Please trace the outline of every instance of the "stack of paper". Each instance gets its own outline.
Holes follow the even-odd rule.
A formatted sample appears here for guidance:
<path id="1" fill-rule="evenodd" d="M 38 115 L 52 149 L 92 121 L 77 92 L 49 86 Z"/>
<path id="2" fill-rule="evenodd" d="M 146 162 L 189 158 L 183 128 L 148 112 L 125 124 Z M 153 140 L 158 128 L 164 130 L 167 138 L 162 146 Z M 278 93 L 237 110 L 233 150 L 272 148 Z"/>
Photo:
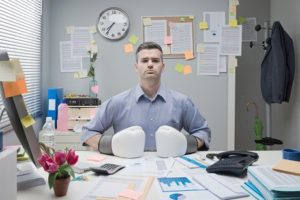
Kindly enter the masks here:
<path id="1" fill-rule="evenodd" d="M 26 189 L 32 187 L 45 184 L 46 183 L 44 179 L 37 171 L 37 170 L 33 164 L 29 162 L 26 163 L 18 164 L 17 169 L 18 169 L 17 176 L 17 189 L 20 190 Z"/>
<path id="2" fill-rule="evenodd" d="M 254 192 L 258 194 L 260 193 L 265 199 L 279 199 L 277 200 L 286 199 L 300 199 L 300 176 L 279 172 L 272 170 L 272 166 L 252 166 L 248 168 L 248 176 L 249 182 L 243 187 L 250 191 L 251 189 L 250 194 Z M 258 191 L 255 192 L 256 188 Z"/>

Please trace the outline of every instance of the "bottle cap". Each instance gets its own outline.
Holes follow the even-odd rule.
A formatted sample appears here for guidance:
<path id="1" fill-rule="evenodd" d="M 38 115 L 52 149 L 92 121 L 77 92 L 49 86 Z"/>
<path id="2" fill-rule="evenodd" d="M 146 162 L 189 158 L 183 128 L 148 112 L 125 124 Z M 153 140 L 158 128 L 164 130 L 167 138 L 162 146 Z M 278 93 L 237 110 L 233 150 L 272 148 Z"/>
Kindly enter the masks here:
<path id="1" fill-rule="evenodd" d="M 46 117 L 46 122 L 51 121 L 52 121 L 52 117 Z"/>

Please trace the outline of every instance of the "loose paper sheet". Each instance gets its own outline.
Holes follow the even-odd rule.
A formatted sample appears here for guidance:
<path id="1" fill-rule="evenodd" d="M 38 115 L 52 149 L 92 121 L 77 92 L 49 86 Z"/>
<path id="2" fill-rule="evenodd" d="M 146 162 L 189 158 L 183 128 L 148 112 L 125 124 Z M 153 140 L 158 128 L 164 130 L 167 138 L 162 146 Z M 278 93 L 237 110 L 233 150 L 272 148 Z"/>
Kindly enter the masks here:
<path id="1" fill-rule="evenodd" d="M 60 66 L 61 72 L 77 72 L 82 70 L 82 57 L 76 57 L 72 56 L 71 43 L 70 41 L 61 41 L 60 44 Z"/>
<path id="2" fill-rule="evenodd" d="M 197 75 L 219 75 L 219 60 L 220 56 L 219 52 L 219 45 L 217 44 L 205 44 L 204 43 L 205 47 L 203 52 L 199 52 L 197 58 Z"/>
<path id="3" fill-rule="evenodd" d="M 145 33 L 144 31 L 145 37 L 145 41 L 152 41 L 157 43 L 161 46 L 164 46 L 164 39 L 167 34 L 167 21 L 165 20 L 151 20 L 151 25 L 145 27 Z"/>
<path id="4" fill-rule="evenodd" d="M 16 81 L 16 76 L 13 66 L 12 67 L 11 61 L 0 61 L 0 81 Z"/>
<path id="5" fill-rule="evenodd" d="M 231 27 L 228 25 L 226 25 L 222 27 L 221 35 L 220 50 L 220 54 L 223 55 L 232 55 L 241 56 L 241 52 L 242 46 L 241 47 L 242 37 L 242 27 L 243 26 L 239 25 L 236 27 Z"/>
<path id="6" fill-rule="evenodd" d="M 255 31 L 256 22 L 256 18 L 245 18 L 245 21 L 242 25 L 242 38 L 243 42 L 253 41 L 257 41 L 257 31 Z"/>
<path id="7" fill-rule="evenodd" d="M 87 48 L 90 44 L 90 43 L 93 39 L 93 35 L 90 30 L 90 27 L 74 27 L 74 31 L 75 32 L 71 33 L 71 53 L 72 57 L 88 57 L 89 55 L 87 52 Z"/>
<path id="8" fill-rule="evenodd" d="M 171 53 L 174 54 L 182 54 L 186 52 L 187 51 L 192 51 L 193 49 L 193 42 L 192 25 L 194 25 L 190 22 L 186 22 L 188 23 L 174 23 L 174 26 L 170 29 L 172 38 Z"/>
<path id="9" fill-rule="evenodd" d="M 221 27 L 225 25 L 225 12 L 203 12 L 203 20 L 207 22 L 208 24 L 208 29 L 204 31 L 204 42 L 218 42 L 220 41 L 221 31 Z"/>

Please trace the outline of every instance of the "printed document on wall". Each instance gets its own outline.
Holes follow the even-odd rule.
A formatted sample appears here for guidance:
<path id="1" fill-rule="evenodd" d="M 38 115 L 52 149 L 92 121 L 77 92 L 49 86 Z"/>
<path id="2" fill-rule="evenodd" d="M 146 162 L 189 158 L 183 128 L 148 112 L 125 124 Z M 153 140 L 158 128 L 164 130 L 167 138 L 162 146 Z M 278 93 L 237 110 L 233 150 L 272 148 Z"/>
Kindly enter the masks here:
<path id="1" fill-rule="evenodd" d="M 225 12 L 203 12 L 203 21 L 207 22 L 208 26 L 208 30 L 204 30 L 204 42 L 218 42 L 220 41 L 221 33 L 221 27 L 225 25 Z"/>
<path id="2" fill-rule="evenodd" d="M 81 70 L 82 68 L 82 58 L 80 57 L 73 57 L 71 54 L 71 42 L 69 41 L 61 41 L 60 44 L 60 64 L 61 72 L 77 72 Z"/>
<path id="3" fill-rule="evenodd" d="M 93 35 L 90 31 L 90 27 L 75 27 L 74 30 L 75 31 L 71 33 L 72 54 L 72 56 L 77 57 L 81 56 L 82 57 L 88 57 L 87 48 L 90 44 L 90 43 L 93 39 Z"/>
<path id="4" fill-rule="evenodd" d="M 171 46 L 171 52 L 174 54 L 181 54 L 186 52 L 187 51 L 193 51 L 193 42 L 192 23 L 174 23 L 172 27 L 171 28 L 171 34 L 173 41 L 172 45 Z"/>
<path id="5" fill-rule="evenodd" d="M 152 20 L 151 23 L 152 21 L 151 25 L 145 27 L 145 31 L 144 33 L 146 43 L 148 41 L 152 41 L 157 43 L 161 46 L 163 47 L 164 45 L 164 39 L 167 34 L 167 21 L 165 20 Z"/>
<path id="6" fill-rule="evenodd" d="M 242 27 L 243 26 L 239 25 L 236 27 L 231 27 L 228 25 L 226 25 L 221 28 L 221 33 L 220 50 L 220 54 L 223 55 L 230 55 L 241 56 L 241 52 L 242 44 L 241 46 L 242 38 Z"/>
<path id="7" fill-rule="evenodd" d="M 204 48 L 202 52 L 198 52 L 198 54 L 197 59 L 198 57 L 197 64 L 197 75 L 219 75 L 219 60 L 220 56 L 219 52 L 219 44 L 203 44 L 204 46 Z"/>
<path id="8" fill-rule="evenodd" d="M 257 31 L 255 30 L 256 22 L 256 18 L 245 18 L 245 22 L 242 25 L 242 41 L 244 42 L 253 41 L 257 41 Z"/>

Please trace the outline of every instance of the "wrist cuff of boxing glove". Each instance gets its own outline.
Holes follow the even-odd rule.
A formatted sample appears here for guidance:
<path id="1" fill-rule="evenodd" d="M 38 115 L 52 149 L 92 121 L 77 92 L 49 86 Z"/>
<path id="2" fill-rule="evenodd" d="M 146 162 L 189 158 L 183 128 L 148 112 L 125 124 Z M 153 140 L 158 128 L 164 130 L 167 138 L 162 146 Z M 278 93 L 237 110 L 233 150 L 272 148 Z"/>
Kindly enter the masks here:
<path id="1" fill-rule="evenodd" d="M 100 153 L 106 154 L 113 155 L 112 147 L 111 143 L 112 145 L 112 139 L 113 135 L 105 135 L 103 134 L 100 138 L 98 144 L 98 149 Z"/>
<path id="2" fill-rule="evenodd" d="M 185 135 L 186 137 L 187 143 L 187 147 L 186 154 L 188 154 L 193 153 L 197 151 L 197 140 L 195 136 L 191 135 Z"/>

